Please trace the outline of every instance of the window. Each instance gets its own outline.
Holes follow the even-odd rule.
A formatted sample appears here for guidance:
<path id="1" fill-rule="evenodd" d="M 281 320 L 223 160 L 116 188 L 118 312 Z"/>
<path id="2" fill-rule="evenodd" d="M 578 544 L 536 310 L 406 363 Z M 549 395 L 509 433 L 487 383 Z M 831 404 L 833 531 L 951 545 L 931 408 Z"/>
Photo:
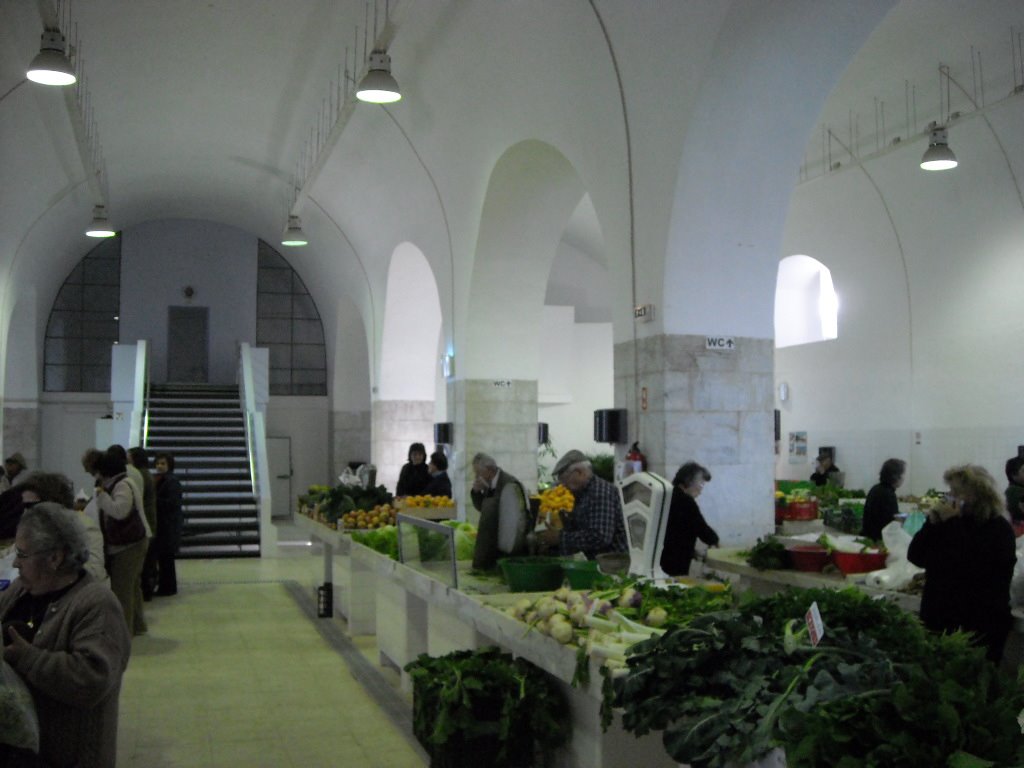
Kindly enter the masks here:
<path id="1" fill-rule="evenodd" d="M 111 347 L 119 338 L 121 237 L 117 236 L 101 242 L 84 257 L 66 279 L 58 292 L 49 316 L 44 343 L 44 390 L 55 392 L 110 392 Z"/>
<path id="2" fill-rule="evenodd" d="M 783 259 L 778 266 L 774 319 L 776 349 L 780 348 L 838 338 L 838 298 L 834 290 L 831 274 L 828 268 L 814 258 L 804 255 L 794 255 Z"/>
<path id="3" fill-rule="evenodd" d="M 303 282 L 281 255 L 261 239 L 258 248 L 257 318 L 257 345 L 268 348 L 270 357 L 269 386 L 271 395 L 327 395 L 326 351 L 322 325 L 317 309 Z"/>

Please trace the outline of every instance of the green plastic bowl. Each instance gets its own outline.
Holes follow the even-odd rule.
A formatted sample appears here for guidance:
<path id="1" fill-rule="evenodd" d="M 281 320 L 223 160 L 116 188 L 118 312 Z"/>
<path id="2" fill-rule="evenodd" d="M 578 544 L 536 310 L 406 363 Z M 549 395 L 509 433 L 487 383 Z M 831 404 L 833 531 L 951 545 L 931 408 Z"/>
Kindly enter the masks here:
<path id="1" fill-rule="evenodd" d="M 572 589 L 588 589 L 594 586 L 594 582 L 603 575 L 600 571 L 596 560 L 573 560 L 563 562 L 562 567 L 565 578 Z"/>
<path id="2" fill-rule="evenodd" d="M 498 564 L 507 582 L 511 592 L 538 592 L 558 589 L 561 585 L 563 580 L 563 561 L 555 557 L 541 556 L 537 557 L 515 557 L 499 559 Z"/>

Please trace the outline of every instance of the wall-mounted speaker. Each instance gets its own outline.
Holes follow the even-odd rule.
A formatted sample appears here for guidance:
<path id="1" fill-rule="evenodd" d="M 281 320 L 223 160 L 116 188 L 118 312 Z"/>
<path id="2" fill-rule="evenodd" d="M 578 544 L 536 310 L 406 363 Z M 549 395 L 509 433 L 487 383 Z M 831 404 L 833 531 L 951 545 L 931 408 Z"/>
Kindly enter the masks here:
<path id="1" fill-rule="evenodd" d="M 1024 445 L 1018 445 L 1018 454 L 1017 454 L 1019 458 L 1024 458 Z"/>
<path id="2" fill-rule="evenodd" d="M 537 427 L 537 439 L 539 445 L 544 445 L 548 443 L 550 439 L 549 434 L 549 423 L 538 422 Z"/>
<path id="3" fill-rule="evenodd" d="M 834 464 L 835 461 L 835 452 L 836 450 L 834 446 L 820 446 L 816 455 L 828 455 L 832 460 Z"/>
<path id="4" fill-rule="evenodd" d="M 774 409 L 774 440 L 777 442 L 781 441 L 781 411 L 778 409 Z"/>
<path id="5" fill-rule="evenodd" d="M 627 409 L 603 409 L 594 411 L 594 442 L 613 443 L 627 443 Z"/>
<path id="6" fill-rule="evenodd" d="M 434 443 L 438 445 L 451 445 L 453 442 L 453 424 L 450 422 L 436 423 L 433 425 L 434 433 Z"/>

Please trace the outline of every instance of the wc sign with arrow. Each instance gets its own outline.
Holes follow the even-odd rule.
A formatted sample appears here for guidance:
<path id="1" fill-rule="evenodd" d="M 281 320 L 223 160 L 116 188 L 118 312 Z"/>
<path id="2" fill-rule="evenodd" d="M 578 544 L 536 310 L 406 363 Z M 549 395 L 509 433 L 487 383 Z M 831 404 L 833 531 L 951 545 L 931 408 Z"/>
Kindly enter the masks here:
<path id="1" fill-rule="evenodd" d="M 731 351 L 735 349 L 736 345 L 734 337 L 706 337 L 706 349 L 722 351 Z"/>

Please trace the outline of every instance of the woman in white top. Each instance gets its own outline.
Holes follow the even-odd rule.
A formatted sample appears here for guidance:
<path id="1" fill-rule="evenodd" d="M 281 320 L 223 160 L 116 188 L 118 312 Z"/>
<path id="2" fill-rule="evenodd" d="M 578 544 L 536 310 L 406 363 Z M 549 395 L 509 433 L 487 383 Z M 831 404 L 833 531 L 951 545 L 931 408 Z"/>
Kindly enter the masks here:
<path id="1" fill-rule="evenodd" d="M 95 496 L 103 538 L 111 589 L 121 602 L 127 625 L 134 635 L 144 634 L 147 630 L 143 612 L 143 597 L 141 587 L 141 573 L 152 532 L 143 513 L 144 505 L 140 490 L 126 478 L 126 464 L 122 455 L 109 449 L 97 463 L 98 480 Z"/>

